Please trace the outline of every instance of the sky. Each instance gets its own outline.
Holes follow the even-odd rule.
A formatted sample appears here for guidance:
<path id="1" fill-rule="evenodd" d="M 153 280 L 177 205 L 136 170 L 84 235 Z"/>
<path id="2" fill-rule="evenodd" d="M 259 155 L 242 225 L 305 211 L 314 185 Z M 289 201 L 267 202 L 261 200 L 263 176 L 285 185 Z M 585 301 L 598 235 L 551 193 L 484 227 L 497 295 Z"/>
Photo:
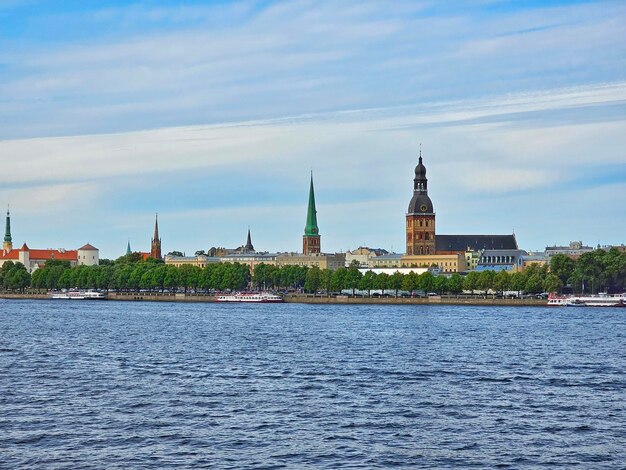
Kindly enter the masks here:
<path id="1" fill-rule="evenodd" d="M 410 199 L 420 143 L 437 218 L 437 234 L 516 234 L 520 247 L 530 251 L 579 239 L 588 245 L 626 243 L 626 4 L 622 1 L 369 1 L 168 1 L 0 0 L 0 207 L 11 204 L 13 245 L 27 244 L 32 248 L 76 248 L 88 242 L 99 248 L 101 257 L 114 258 L 124 254 L 129 239 L 133 250 L 148 251 L 157 212 L 164 254 L 175 249 L 190 254 L 213 246 L 234 247 L 244 244 L 248 227 L 258 251 L 301 251 L 311 170 L 314 178 L 322 249 L 328 253 L 368 246 L 404 252 L 404 217 Z"/>

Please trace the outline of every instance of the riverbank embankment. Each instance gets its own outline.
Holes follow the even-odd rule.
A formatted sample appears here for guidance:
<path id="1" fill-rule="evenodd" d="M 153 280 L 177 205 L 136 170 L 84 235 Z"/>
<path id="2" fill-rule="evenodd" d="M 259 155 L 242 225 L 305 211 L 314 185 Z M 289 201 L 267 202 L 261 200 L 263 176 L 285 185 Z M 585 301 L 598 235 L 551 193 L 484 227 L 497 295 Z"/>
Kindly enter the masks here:
<path id="1" fill-rule="evenodd" d="M 440 296 L 418 297 L 365 297 L 341 295 L 337 296 L 324 296 L 308 294 L 289 294 L 284 297 L 285 303 L 328 304 L 364 305 L 450 305 L 503 306 L 546 306 L 546 299 L 527 298 L 521 299 L 517 298 L 509 299 L 473 296 Z M 187 302 L 191 303 L 214 302 L 214 295 L 176 293 L 112 292 L 108 294 L 108 300 L 117 301 L 144 301 L 167 302 Z M 7 299 L 20 299 L 43 300 L 49 299 L 49 295 L 45 293 L 32 293 L 0 293 L 0 298 Z"/>

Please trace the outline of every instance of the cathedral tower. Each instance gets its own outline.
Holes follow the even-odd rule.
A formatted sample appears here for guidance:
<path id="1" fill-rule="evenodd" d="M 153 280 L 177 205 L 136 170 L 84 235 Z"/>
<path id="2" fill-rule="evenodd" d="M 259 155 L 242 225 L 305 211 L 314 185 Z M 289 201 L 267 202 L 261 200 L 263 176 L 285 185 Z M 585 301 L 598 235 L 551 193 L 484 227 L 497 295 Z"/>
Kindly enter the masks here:
<path id="1" fill-rule="evenodd" d="M 158 213 L 155 218 L 155 224 L 154 235 L 151 241 L 151 246 L 150 257 L 160 260 L 162 259 L 161 252 L 161 239 L 159 238 L 158 225 Z"/>
<path id="2" fill-rule="evenodd" d="M 321 251 L 321 239 L 317 223 L 316 210 L 314 192 L 312 173 L 311 175 L 309 198 L 306 224 L 303 239 L 303 254 L 307 255 L 312 254 L 319 254 Z"/>
<path id="3" fill-rule="evenodd" d="M 422 162 L 421 147 L 419 161 L 415 169 L 414 188 L 414 193 L 409 205 L 406 217 L 406 255 L 431 255 L 435 254 L 435 214 L 432 202 L 428 195 L 427 186 L 426 169 Z"/>
<path id="4" fill-rule="evenodd" d="M 5 231 L 4 239 L 3 244 L 3 251 L 7 251 L 7 252 L 12 250 L 12 242 L 10 222 L 10 215 L 9 208 L 7 208 L 6 218 Z"/>

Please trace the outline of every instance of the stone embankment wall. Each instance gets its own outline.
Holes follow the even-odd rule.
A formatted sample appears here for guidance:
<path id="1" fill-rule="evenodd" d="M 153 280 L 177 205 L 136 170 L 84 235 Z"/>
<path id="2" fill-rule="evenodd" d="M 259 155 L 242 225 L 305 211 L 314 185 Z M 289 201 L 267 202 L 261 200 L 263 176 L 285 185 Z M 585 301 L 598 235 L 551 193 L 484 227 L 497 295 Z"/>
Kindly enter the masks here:
<path id="1" fill-rule="evenodd" d="M 334 297 L 320 296 L 314 296 L 310 294 L 290 294 L 284 297 L 286 303 L 329 304 L 369 304 L 382 305 L 386 304 L 395 305 L 456 305 L 531 306 L 546 306 L 547 300 L 530 298 L 526 299 L 506 299 L 474 297 L 436 296 L 420 298 L 386 297 L 387 298 L 338 296 Z M 208 295 L 173 293 L 119 293 L 108 293 L 108 300 L 125 301 L 185 302 L 214 302 L 214 296 Z M 50 297 L 45 293 L 26 293 L 22 294 L 12 293 L 0 293 L 0 298 L 9 299 L 35 299 L 46 300 Z"/>
<path id="2" fill-rule="evenodd" d="M 437 296 L 418 298 L 389 297 L 385 298 L 352 297 L 348 296 L 339 296 L 333 297 L 306 295 L 289 295 L 285 297 L 285 302 L 320 304 L 379 304 L 412 305 L 416 304 L 423 305 L 483 305 L 506 306 L 545 306 L 548 300 L 531 298 L 523 299 L 511 299 L 493 298 L 489 297 L 485 298 L 476 296 L 473 297 Z"/>

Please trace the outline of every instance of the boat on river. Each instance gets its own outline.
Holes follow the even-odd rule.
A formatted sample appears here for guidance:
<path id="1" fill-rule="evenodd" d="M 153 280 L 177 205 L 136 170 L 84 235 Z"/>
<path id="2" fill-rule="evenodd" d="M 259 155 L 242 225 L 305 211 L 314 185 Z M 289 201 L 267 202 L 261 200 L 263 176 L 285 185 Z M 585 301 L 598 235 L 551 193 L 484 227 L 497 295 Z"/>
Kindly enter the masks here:
<path id="1" fill-rule="evenodd" d="M 103 300 L 107 299 L 106 294 L 100 292 L 92 291 L 69 291 L 65 292 L 55 293 L 50 294 L 50 299 L 61 300 Z"/>
<path id="2" fill-rule="evenodd" d="M 258 303 L 281 303 L 285 300 L 279 295 L 273 294 L 265 292 L 259 293 L 240 293 L 216 295 L 215 298 L 215 302 L 235 302 Z"/>
<path id="3" fill-rule="evenodd" d="M 547 306 L 553 306 L 580 307 L 626 307 L 626 294 L 620 294 L 610 295 L 606 293 L 601 293 L 596 295 L 564 296 L 560 296 L 553 294 L 549 294 Z"/>

